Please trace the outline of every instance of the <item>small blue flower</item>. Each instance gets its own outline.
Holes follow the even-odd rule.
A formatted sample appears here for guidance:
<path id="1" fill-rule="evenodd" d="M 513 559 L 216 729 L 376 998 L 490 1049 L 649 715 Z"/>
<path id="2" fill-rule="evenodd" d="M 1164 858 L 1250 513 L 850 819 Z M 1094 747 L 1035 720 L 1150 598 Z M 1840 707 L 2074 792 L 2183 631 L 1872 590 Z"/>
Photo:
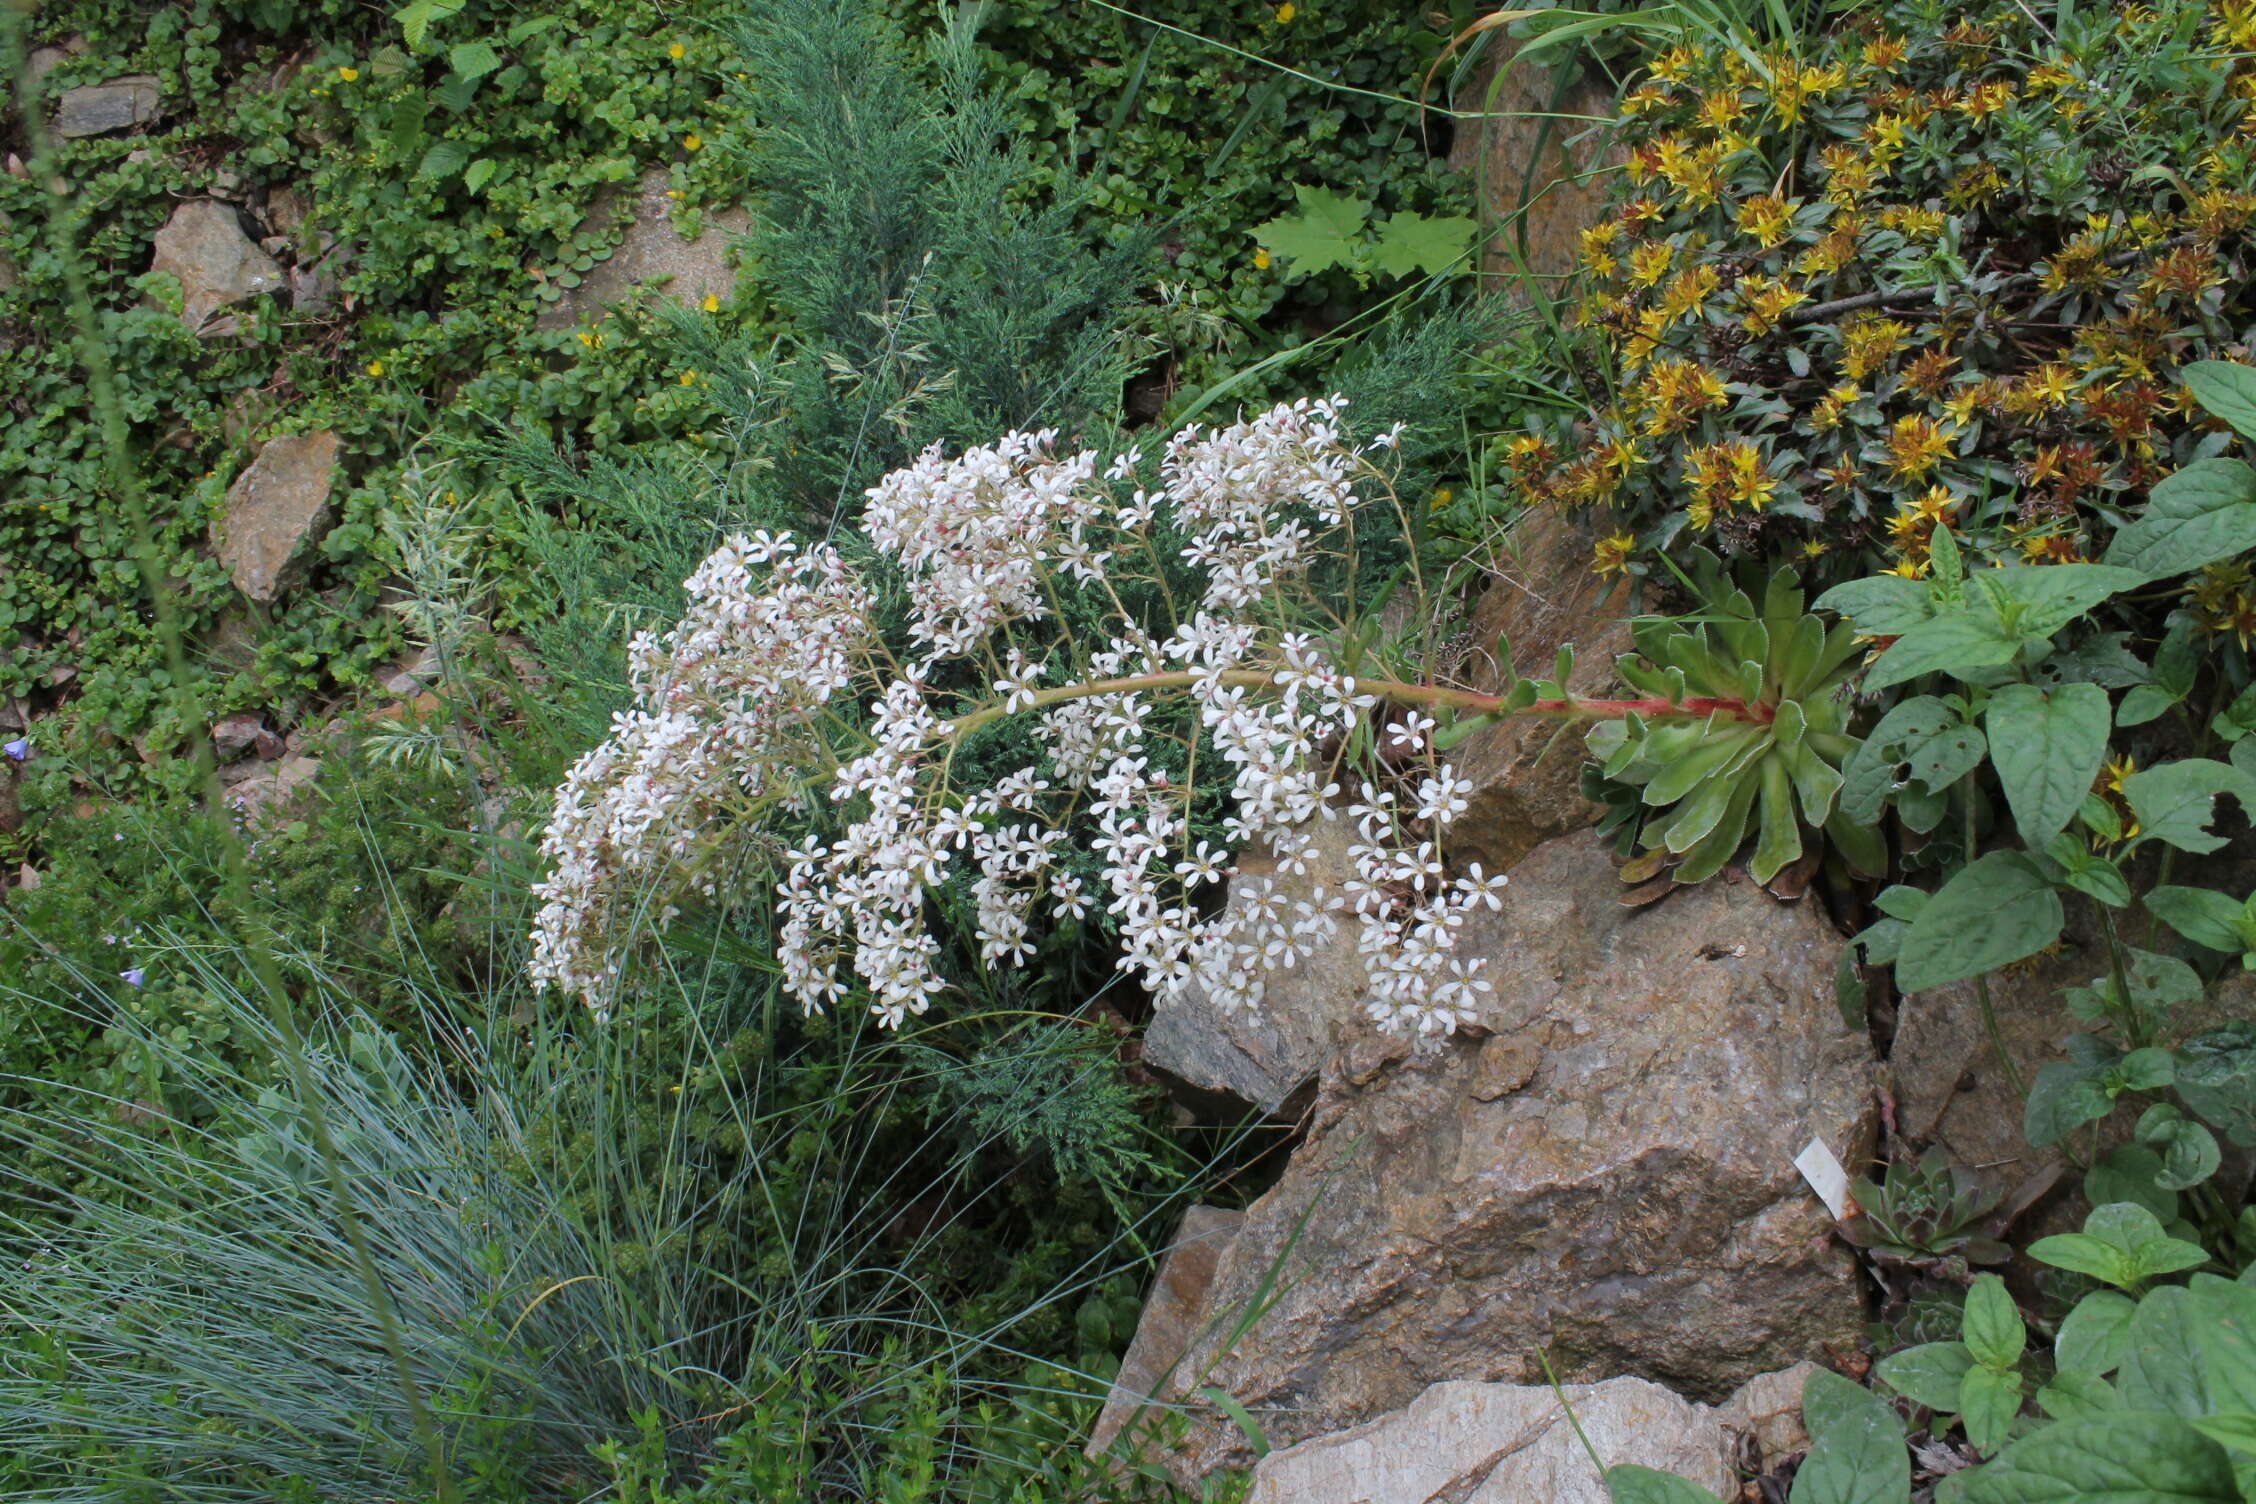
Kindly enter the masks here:
<path id="1" fill-rule="evenodd" d="M 142 987 L 145 981 L 145 971 L 138 967 L 132 967 L 119 973 L 120 978 L 130 986 L 136 988 Z"/>
<path id="2" fill-rule="evenodd" d="M 25 738 L 18 738 L 0 745 L 0 751 L 4 751 L 8 757 L 19 763 L 27 760 L 30 752 L 30 742 Z"/>

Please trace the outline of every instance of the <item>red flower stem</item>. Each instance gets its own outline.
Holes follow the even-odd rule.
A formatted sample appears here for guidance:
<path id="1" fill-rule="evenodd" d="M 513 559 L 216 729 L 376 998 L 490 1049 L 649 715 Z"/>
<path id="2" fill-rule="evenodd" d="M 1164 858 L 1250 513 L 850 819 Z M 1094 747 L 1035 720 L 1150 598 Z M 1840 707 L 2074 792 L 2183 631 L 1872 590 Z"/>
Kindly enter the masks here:
<path id="1" fill-rule="evenodd" d="M 1726 717 L 1762 726 L 1774 722 L 1774 706 L 1735 698 L 1691 697 L 1675 702 L 1657 698 L 1539 700 L 1517 711 L 1508 711 L 1503 697 L 1438 686 L 1359 678 L 1354 680 L 1355 691 L 1395 703 L 1446 708 L 1482 716 L 1524 715 L 1557 719 L 1605 720 L 1625 718 L 1633 714 L 1650 719 Z M 1033 691 L 1031 710 L 1098 696 L 1191 688 L 1206 675 L 1187 670 L 1089 681 Z M 949 723 L 952 739 L 1007 715 L 1003 702 L 992 702 Z M 1225 686 L 1275 690 L 1280 675 L 1263 671 L 1232 670 L 1213 676 Z"/>

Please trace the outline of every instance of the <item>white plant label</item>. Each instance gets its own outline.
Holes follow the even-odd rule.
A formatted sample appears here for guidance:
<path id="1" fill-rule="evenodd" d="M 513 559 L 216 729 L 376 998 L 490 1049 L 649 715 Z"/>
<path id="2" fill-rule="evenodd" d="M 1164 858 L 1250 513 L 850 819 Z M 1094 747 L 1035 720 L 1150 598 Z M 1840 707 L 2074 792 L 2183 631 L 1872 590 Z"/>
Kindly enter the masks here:
<path id="1" fill-rule="evenodd" d="M 1814 1138 L 1793 1160 L 1797 1169 L 1837 1220 L 1846 1216 L 1850 1205 L 1848 1178 L 1845 1171 L 1831 1150 L 1818 1138 Z"/>

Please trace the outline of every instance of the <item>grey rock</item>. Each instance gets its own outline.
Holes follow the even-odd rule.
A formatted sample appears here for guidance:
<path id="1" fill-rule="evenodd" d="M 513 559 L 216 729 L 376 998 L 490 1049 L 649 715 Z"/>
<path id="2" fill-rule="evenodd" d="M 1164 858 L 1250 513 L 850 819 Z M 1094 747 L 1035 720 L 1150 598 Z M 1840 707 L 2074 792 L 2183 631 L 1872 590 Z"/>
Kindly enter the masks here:
<path id="1" fill-rule="evenodd" d="M 410 698 L 438 681 L 441 675 L 441 658 L 436 646 L 427 645 L 399 664 L 382 683 L 386 693 L 398 699 Z"/>
<path id="2" fill-rule="evenodd" d="M 326 533 L 335 520 L 331 497 L 339 440 L 333 432 L 270 439 L 229 489 L 225 517 L 214 524 L 212 543 L 238 589 L 251 600 L 269 603 L 294 583 L 303 570 L 309 548 Z"/>
<path id="3" fill-rule="evenodd" d="M 1862 1295 L 1854 1263 L 1791 1161 L 1814 1136 L 1850 1165 L 1869 1156 L 1876 1126 L 1870 1042 L 1842 1024 L 1830 993 L 1841 938 L 1814 905 L 1781 905 L 1748 882 L 1717 879 L 1640 910 L 1621 905 L 1614 871 L 1598 839 L 1584 832 L 1547 842 L 1516 868 L 1501 913 L 1473 918 L 1459 945 L 1490 962 L 1489 1040 L 1457 1039 L 1424 1054 L 1355 1026 L 1325 1069 L 1304 1141 L 1273 1188 L 1252 1205 L 1208 1292 L 1204 1336 L 1182 1368 L 1228 1390 L 1283 1444 L 1376 1418 L 1444 1379 L 1539 1382 L 1538 1348 L 1573 1382 L 1635 1374 L 1714 1402 L 1754 1375 L 1861 1339 Z M 1174 1454 L 1189 1475 L 1244 1460 L 1234 1428 L 1202 1418 Z M 1222 1351 L 1222 1336 L 1265 1290 L 1283 1292 L 1234 1347 Z M 1497 1037 L 1537 1052 L 1533 1068 L 1491 1045 Z"/>
<path id="4" fill-rule="evenodd" d="M 1636 1464 L 1675 1474 L 1711 1496 L 1724 1494 L 1733 1482 L 1716 1413 L 1640 1378 L 1620 1377 L 1595 1384 L 1563 1386 L 1564 1399 L 1549 1386 L 1444 1381 L 1428 1388 L 1407 1406 L 1380 1419 L 1271 1453 L 1255 1466 L 1246 1504 L 1535 1504 L 1609 1504 L 1609 1491 L 1590 1451 L 1610 1465 Z"/>
<path id="5" fill-rule="evenodd" d="M 161 94 L 159 80 L 151 75 L 135 75 L 99 84 L 82 86 L 63 91 L 54 118 L 55 132 L 66 138 L 81 138 L 111 133 L 148 123 L 161 114 Z"/>
<path id="6" fill-rule="evenodd" d="M 1140 1413 L 1155 1415 L 1144 1407 L 1158 1395 L 1197 1335 L 1196 1323 L 1203 1313 L 1203 1298 L 1223 1255 L 1233 1243 L 1243 1212 L 1194 1204 L 1188 1208 L 1163 1259 L 1128 1351 L 1113 1382 L 1085 1450 L 1092 1459 L 1101 1456 Z"/>
<path id="7" fill-rule="evenodd" d="M 282 268 L 247 236 L 234 206 L 212 200 L 195 200 L 180 204 L 156 236 L 152 271 L 171 273 L 179 280 L 185 297 L 181 316 L 190 329 L 207 335 L 216 331 L 207 324 L 219 308 L 250 297 L 281 290 L 286 284 Z"/>
<path id="8" fill-rule="evenodd" d="M 271 190 L 267 197 L 265 216 L 267 224 L 279 235 L 295 237 L 311 211 L 305 197 L 292 188 L 282 187 Z"/>
<path id="9" fill-rule="evenodd" d="M 728 260 L 728 249 L 749 227 L 749 217 L 741 208 L 704 213 L 701 236 L 692 242 L 677 231 L 673 221 L 674 201 L 667 196 L 668 172 L 655 167 L 640 180 L 632 219 L 622 243 L 586 274 L 582 281 L 539 315 L 536 326 L 545 330 L 567 329 L 596 316 L 648 285 L 694 305 L 710 294 L 726 299 L 733 292 L 737 273 Z M 590 219 L 611 213 L 614 198 L 599 196 Z"/>

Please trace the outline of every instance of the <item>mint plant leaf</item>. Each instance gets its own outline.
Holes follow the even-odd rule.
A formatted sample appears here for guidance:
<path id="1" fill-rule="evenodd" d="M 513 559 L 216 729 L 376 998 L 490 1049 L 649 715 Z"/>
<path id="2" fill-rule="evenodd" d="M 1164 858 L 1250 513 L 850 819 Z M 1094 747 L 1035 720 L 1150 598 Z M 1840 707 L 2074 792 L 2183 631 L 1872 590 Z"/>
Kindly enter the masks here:
<path id="1" fill-rule="evenodd" d="M 2068 826 L 2105 762 L 2111 723 L 2108 692 L 2094 684 L 2064 684 L 2049 693 L 2027 684 L 2008 684 L 1996 690 L 1983 717 L 1991 755 L 2024 844 L 2040 849 Z"/>
<path id="2" fill-rule="evenodd" d="M 1994 852 L 1977 859 L 1947 881 L 1906 931 L 1895 967 L 1898 986 L 1911 993 L 1969 978 L 2032 955 L 2056 940 L 2065 924 L 2060 897 L 2029 857 L 2019 852 Z"/>
<path id="3" fill-rule="evenodd" d="M 2196 400 L 2204 410 L 2224 420 L 2244 438 L 2256 438 L 2256 368 L 2230 361 L 2204 360 L 2181 367 L 2180 375 Z"/>
<path id="4" fill-rule="evenodd" d="M 1789 1504 L 1903 1504 L 1910 1487 L 1909 1458 L 1903 1424 L 1890 1405 L 1865 1388 L 1824 1370 L 1815 1370 L 1806 1381 L 1803 1396 L 1804 1419 L 1814 1441 L 1795 1478 Z"/>
<path id="5" fill-rule="evenodd" d="M 2115 534 L 2105 561 L 2157 578 L 2183 574 L 2256 547 L 2256 471 L 2240 460 L 2212 457 L 2196 461 L 2152 486 L 2146 511 Z"/>

